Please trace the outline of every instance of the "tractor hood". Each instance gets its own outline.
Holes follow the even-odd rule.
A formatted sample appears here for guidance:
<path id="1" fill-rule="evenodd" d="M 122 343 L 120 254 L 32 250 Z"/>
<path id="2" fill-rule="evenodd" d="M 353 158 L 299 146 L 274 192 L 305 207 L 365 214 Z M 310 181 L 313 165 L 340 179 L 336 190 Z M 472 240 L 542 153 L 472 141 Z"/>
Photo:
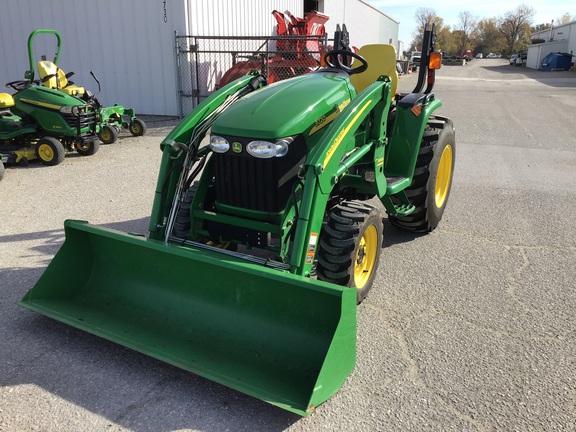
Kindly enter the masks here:
<path id="1" fill-rule="evenodd" d="M 16 101 L 31 107 L 36 107 L 58 111 L 64 106 L 84 106 L 85 102 L 75 97 L 56 90 L 40 86 L 31 86 L 15 94 L 14 97 L 15 101 Z"/>
<path id="2" fill-rule="evenodd" d="M 328 71 L 321 71 L 297 77 L 269 85 L 239 100 L 221 114 L 212 126 L 212 134 L 251 138 L 272 139 L 296 135 L 323 124 L 326 116 L 348 102 L 352 96 L 347 73 Z"/>

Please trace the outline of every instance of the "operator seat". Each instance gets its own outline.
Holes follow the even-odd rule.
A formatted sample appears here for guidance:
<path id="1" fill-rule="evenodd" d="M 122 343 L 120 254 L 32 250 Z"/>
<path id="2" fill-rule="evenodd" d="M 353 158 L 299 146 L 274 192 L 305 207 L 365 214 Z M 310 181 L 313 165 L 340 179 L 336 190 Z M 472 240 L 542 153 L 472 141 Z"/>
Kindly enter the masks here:
<path id="1" fill-rule="evenodd" d="M 379 76 L 386 75 L 390 77 L 391 81 L 391 97 L 393 98 L 396 93 L 398 85 L 398 73 L 396 67 L 396 51 L 393 45 L 385 44 L 372 44 L 363 46 L 359 49 L 358 54 L 364 58 L 368 64 L 367 70 L 361 73 L 355 74 L 350 76 L 350 80 L 358 94 L 371 84 L 376 81 Z"/>
<path id="2" fill-rule="evenodd" d="M 0 93 L 0 111 L 3 110 L 7 109 L 13 106 L 14 106 L 14 101 L 13 96 L 7 93 Z"/>
<path id="3" fill-rule="evenodd" d="M 38 67 L 39 75 L 41 80 L 49 76 L 52 76 L 42 83 L 47 88 L 56 89 L 73 96 L 81 96 L 85 93 L 85 89 L 82 87 L 74 85 L 71 81 L 68 81 L 66 74 L 51 61 L 42 60 L 38 62 Z"/>

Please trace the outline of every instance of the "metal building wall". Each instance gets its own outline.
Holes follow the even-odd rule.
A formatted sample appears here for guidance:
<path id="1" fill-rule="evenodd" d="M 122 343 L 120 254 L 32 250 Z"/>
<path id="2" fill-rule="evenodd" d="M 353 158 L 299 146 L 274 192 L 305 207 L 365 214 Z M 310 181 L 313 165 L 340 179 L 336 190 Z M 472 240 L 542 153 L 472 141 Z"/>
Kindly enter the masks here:
<path id="1" fill-rule="evenodd" d="M 319 10 L 330 17 L 325 28 L 331 38 L 336 28 L 336 24 L 345 23 L 350 35 L 350 43 L 359 48 L 364 45 L 378 43 L 393 44 L 397 49 L 398 45 L 398 39 L 399 23 L 373 7 L 361 0 L 321 0 Z"/>
<path id="2" fill-rule="evenodd" d="M 134 108 L 140 114 L 154 114 L 177 115 L 176 79 L 174 53 L 174 31 L 184 32 L 185 28 L 184 5 L 181 1 L 166 1 L 166 23 L 162 1 L 148 0 L 99 0 L 95 1 L 79 0 L 74 1 L 60 0 L 41 1 L 20 0 L 11 2 L 4 2 L 0 16 L 0 58 L 5 59 L 0 65 L 0 84 L 24 78 L 24 71 L 28 69 L 27 38 L 33 30 L 44 28 L 57 30 L 63 39 L 59 65 L 64 72 L 75 71 L 75 75 L 71 78 L 75 83 L 95 92 L 98 86 L 89 74 L 92 69 L 101 82 L 103 88 L 98 98 L 106 105 L 117 103 Z M 55 38 L 40 35 L 35 45 L 36 59 L 43 53 L 51 61 L 55 52 Z M 41 39 L 51 43 L 40 43 Z"/>
<path id="3" fill-rule="evenodd" d="M 304 0 L 187 0 L 188 8 L 188 34 L 198 36 L 265 36 L 272 35 L 275 30 L 276 21 L 271 13 L 275 9 L 281 12 L 288 10 L 295 16 L 302 17 Z"/>
<path id="4" fill-rule="evenodd" d="M 545 39 L 545 43 L 529 45 L 526 66 L 530 68 L 541 69 L 541 62 L 550 52 L 564 52 L 576 54 L 576 20 L 556 27 L 532 34 L 532 39 Z"/>

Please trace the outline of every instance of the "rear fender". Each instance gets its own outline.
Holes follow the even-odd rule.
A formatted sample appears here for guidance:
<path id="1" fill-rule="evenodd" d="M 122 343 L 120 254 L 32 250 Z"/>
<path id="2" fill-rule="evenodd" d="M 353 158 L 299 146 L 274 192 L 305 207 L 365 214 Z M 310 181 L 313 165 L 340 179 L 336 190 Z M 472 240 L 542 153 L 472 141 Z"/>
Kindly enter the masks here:
<path id="1" fill-rule="evenodd" d="M 387 177 L 402 177 L 412 179 L 415 165 L 424 131 L 427 123 L 432 113 L 442 105 L 440 101 L 435 99 L 433 94 L 418 94 L 414 93 L 406 96 L 398 103 L 395 120 L 388 147 L 385 160 L 385 173 Z"/>

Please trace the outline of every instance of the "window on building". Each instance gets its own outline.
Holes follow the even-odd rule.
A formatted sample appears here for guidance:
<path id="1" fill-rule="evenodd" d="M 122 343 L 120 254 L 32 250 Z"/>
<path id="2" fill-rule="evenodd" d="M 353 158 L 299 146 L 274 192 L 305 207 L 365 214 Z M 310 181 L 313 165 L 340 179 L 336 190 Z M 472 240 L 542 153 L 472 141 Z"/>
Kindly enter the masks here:
<path id="1" fill-rule="evenodd" d="M 306 14 L 312 11 L 316 11 L 322 13 L 323 13 L 323 6 L 324 0 L 304 0 L 304 14 Z"/>

